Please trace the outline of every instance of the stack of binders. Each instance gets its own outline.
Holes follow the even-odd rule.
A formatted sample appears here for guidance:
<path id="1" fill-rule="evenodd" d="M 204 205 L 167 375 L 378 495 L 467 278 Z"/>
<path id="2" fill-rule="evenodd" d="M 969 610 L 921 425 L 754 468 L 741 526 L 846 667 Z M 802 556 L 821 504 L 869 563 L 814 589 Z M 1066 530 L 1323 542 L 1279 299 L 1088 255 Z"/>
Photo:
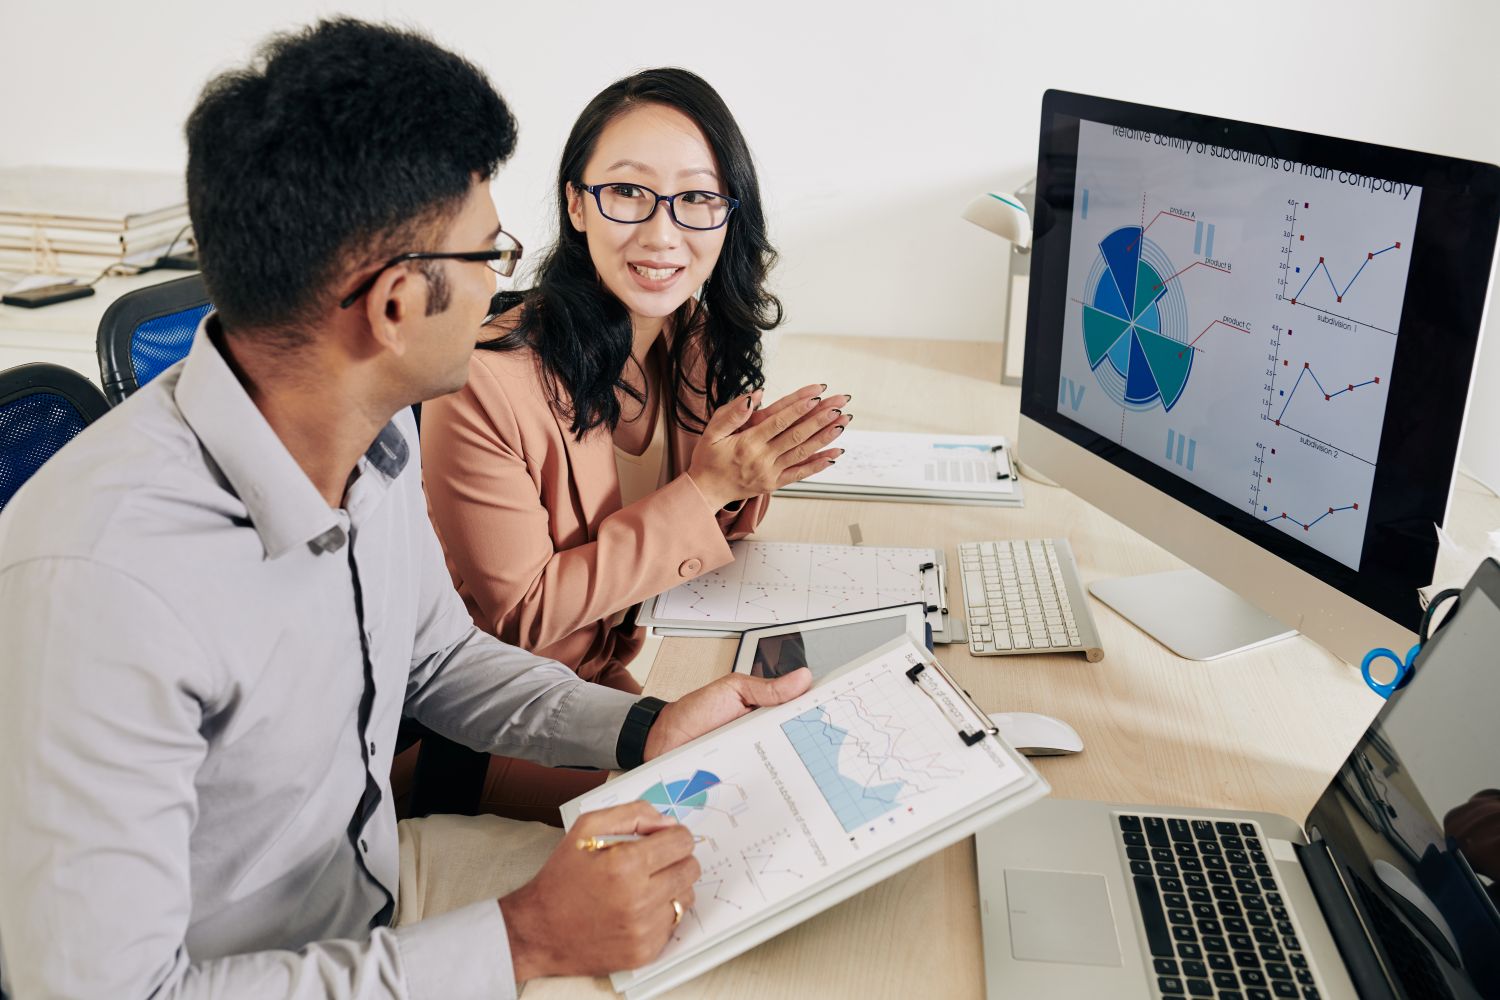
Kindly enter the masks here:
<path id="1" fill-rule="evenodd" d="M 183 252 L 191 247 L 184 183 L 181 174 L 60 167 L 0 167 L 0 272 L 94 278 L 111 265 L 146 266 L 169 252 Z"/>
<path id="2" fill-rule="evenodd" d="M 845 451 L 830 468 L 777 491 L 781 495 L 843 499 L 1017 507 L 1024 505 L 1022 491 L 1009 458 L 1006 440 L 999 436 L 943 435 L 847 430 L 833 444 Z"/>

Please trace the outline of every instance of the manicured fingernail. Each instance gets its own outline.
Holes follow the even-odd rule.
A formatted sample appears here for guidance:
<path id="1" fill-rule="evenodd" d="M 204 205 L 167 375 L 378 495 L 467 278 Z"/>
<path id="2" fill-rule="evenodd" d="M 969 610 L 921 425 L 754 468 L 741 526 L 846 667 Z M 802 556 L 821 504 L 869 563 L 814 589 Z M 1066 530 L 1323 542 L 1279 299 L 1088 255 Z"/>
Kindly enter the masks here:
<path id="1" fill-rule="evenodd" d="M 805 410 L 811 410 L 815 408 L 821 400 L 819 398 L 815 398 L 808 401 L 805 405 Z"/>
<path id="2" fill-rule="evenodd" d="M 829 459 L 827 463 L 830 466 L 836 463 L 836 459 Z"/>
<path id="3" fill-rule="evenodd" d="M 824 383 L 822 384 L 821 385 L 821 391 L 826 391 L 828 387 L 828 384 Z"/>
<path id="4" fill-rule="evenodd" d="M 831 411 L 835 415 L 842 415 L 843 411 L 837 408 Z"/>
<path id="5" fill-rule="evenodd" d="M 746 409 L 748 410 L 753 407 L 754 400 L 753 395 L 746 397 Z"/>
<path id="6" fill-rule="evenodd" d="M 845 452 L 845 450 L 840 448 L 836 457 L 842 457 Z"/>
<path id="7" fill-rule="evenodd" d="M 835 437 L 842 433 L 844 427 L 841 425 L 836 428 L 835 433 Z"/>

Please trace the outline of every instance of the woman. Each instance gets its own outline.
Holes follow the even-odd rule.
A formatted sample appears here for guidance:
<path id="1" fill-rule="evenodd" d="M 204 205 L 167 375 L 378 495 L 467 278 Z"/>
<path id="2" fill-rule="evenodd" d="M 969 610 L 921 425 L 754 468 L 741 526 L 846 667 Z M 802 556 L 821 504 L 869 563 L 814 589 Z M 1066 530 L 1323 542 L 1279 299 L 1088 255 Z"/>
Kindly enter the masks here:
<path id="1" fill-rule="evenodd" d="M 536 289 L 493 323 L 495 336 L 479 344 L 465 389 L 423 407 L 422 448 L 430 509 L 451 573 L 477 624 L 507 641 L 568 664 L 589 680 L 638 692 L 626 668 L 644 641 L 630 614 L 641 600 L 731 561 L 728 540 L 748 534 L 763 517 L 770 491 L 823 469 L 842 452 L 830 446 L 848 421 L 847 396 L 819 397 L 826 386 L 813 384 L 760 410 L 761 334 L 781 322 L 780 302 L 763 287 L 774 253 L 765 235 L 756 177 L 745 140 L 721 99 L 702 79 L 682 69 L 642 71 L 610 86 L 586 107 L 567 140 L 557 178 L 559 241 L 540 266 Z M 504 815 L 557 822 L 556 806 L 602 778 L 499 759 L 492 763 L 483 807 Z"/>

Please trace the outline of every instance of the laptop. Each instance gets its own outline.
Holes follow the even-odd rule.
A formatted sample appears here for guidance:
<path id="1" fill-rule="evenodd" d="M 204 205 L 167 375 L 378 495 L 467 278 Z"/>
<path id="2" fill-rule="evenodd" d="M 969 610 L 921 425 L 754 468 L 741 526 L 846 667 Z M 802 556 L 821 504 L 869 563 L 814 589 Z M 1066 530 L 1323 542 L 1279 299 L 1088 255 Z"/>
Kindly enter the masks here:
<path id="1" fill-rule="evenodd" d="M 1487 559 L 1417 659 L 1407 684 L 1392 695 L 1303 822 L 1271 814 L 1048 799 L 976 835 L 988 997 L 1173 998 L 1495 998 L 1500 997 L 1500 669 L 1500 564 Z"/>

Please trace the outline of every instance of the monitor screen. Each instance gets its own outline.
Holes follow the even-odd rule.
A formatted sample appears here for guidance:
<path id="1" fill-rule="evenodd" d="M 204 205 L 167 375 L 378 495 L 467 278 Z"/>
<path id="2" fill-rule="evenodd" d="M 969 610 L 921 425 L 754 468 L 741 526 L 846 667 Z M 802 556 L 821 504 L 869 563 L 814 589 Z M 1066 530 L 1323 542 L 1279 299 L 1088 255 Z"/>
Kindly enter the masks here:
<path id="1" fill-rule="evenodd" d="M 1428 584 L 1455 471 L 1461 427 L 1491 268 L 1500 188 L 1494 167 L 1205 116 L 1050 91 L 1044 100 L 1022 410 L 1026 416 L 1409 629 L 1419 617 L 1416 588 Z"/>
<path id="2" fill-rule="evenodd" d="M 1492 563 L 1482 569 L 1458 609 L 1419 659 L 1410 683 L 1393 696 L 1308 818 L 1308 833 L 1325 839 L 1369 926 L 1381 941 L 1387 970 L 1414 996 L 1475 995 L 1462 989 L 1447 994 L 1424 985 L 1439 979 L 1452 987 L 1471 982 L 1480 996 L 1500 996 L 1500 816 L 1500 694 L 1494 650 L 1500 636 L 1500 569 Z"/>

